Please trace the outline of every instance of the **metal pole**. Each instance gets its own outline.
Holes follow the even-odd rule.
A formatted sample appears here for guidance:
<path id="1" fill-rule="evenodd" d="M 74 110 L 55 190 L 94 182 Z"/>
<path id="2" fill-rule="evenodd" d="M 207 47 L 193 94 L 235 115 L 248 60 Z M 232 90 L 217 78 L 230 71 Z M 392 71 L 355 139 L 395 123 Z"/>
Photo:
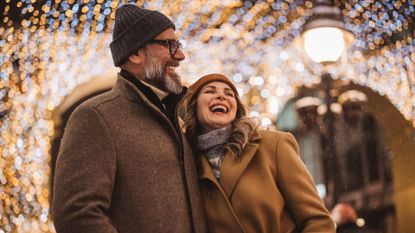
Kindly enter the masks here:
<path id="1" fill-rule="evenodd" d="M 338 202 L 339 194 L 339 174 L 337 171 L 338 164 L 337 163 L 337 157 L 336 142 L 335 138 L 336 134 L 335 123 L 335 114 L 331 110 L 330 106 L 335 102 L 334 98 L 331 93 L 333 79 L 329 73 L 324 73 L 321 78 L 325 94 L 325 99 L 327 110 L 324 116 L 324 125 L 327 131 L 327 147 L 326 147 L 329 169 L 329 173 L 331 181 L 332 191 L 332 204 L 333 208 Z"/>

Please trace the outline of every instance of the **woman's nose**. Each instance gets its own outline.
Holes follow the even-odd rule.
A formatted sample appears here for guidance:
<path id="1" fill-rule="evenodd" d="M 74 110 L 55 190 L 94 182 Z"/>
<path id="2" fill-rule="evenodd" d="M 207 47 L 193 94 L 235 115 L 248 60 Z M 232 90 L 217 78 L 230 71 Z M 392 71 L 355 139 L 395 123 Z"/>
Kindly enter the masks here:
<path id="1" fill-rule="evenodd" d="M 224 93 L 220 92 L 218 92 L 217 98 L 224 100 L 226 99 L 226 95 Z"/>

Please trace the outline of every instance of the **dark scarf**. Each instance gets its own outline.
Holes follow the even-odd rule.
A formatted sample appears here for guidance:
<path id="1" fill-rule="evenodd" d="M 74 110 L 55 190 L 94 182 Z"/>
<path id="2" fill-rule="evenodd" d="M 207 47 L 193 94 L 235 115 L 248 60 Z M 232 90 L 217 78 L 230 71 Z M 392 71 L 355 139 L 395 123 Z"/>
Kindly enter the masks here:
<path id="1" fill-rule="evenodd" d="M 135 85 L 149 100 L 153 104 L 159 108 L 169 119 L 176 127 L 175 110 L 178 103 L 181 99 L 187 92 L 187 88 L 183 86 L 183 89 L 181 93 L 177 95 L 175 94 L 170 94 L 161 101 L 151 88 L 142 83 L 139 79 L 133 76 L 132 74 L 125 70 L 121 69 L 120 75 L 127 80 Z"/>
<path id="2" fill-rule="evenodd" d="M 199 135 L 197 139 L 197 147 L 204 155 L 208 160 L 212 168 L 212 170 L 216 178 L 219 179 L 220 177 L 220 167 L 227 149 L 226 145 L 229 137 L 232 131 L 232 127 L 227 127 L 225 128 L 217 129 L 209 132 L 205 134 Z"/>

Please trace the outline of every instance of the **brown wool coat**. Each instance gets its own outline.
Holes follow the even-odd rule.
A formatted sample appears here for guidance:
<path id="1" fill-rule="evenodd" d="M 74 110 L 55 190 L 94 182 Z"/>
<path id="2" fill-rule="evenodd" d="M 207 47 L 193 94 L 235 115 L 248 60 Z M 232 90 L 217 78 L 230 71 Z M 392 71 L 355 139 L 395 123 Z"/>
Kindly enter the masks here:
<path id="1" fill-rule="evenodd" d="M 331 233 L 335 232 L 334 224 L 318 195 L 311 177 L 298 155 L 298 145 L 291 134 L 276 131 L 264 130 L 255 136 L 255 143 L 250 143 L 245 150 L 240 159 L 235 161 L 231 152 L 227 152 L 221 166 L 221 178 L 219 183 L 215 177 L 205 156 L 201 156 L 201 175 L 199 179 L 200 183 L 203 202 L 206 213 L 209 233 L 289 233 L 296 232 Z"/>
<path id="2" fill-rule="evenodd" d="M 143 94 L 134 85 L 120 76 L 112 90 L 81 104 L 73 113 L 66 128 L 57 162 L 52 205 L 52 214 L 57 233 L 142 233 L 205 233 L 206 229 L 197 183 L 197 176 L 191 149 L 186 140 L 183 144 L 184 165 L 179 164 L 180 140 L 185 136 L 177 134 L 173 126 L 158 108 L 152 105 Z"/>

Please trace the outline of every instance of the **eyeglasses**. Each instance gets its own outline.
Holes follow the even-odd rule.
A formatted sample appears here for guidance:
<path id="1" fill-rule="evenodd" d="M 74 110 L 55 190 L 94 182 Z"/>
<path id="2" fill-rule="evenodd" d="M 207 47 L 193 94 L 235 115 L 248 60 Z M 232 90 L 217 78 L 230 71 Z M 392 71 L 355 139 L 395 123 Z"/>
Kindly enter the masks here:
<path id="1" fill-rule="evenodd" d="M 169 48 L 170 55 L 173 56 L 175 55 L 178 49 L 182 49 L 183 47 L 182 43 L 176 40 L 171 39 L 168 39 L 164 40 L 152 40 L 148 42 L 151 43 L 155 43 L 163 45 Z"/>

